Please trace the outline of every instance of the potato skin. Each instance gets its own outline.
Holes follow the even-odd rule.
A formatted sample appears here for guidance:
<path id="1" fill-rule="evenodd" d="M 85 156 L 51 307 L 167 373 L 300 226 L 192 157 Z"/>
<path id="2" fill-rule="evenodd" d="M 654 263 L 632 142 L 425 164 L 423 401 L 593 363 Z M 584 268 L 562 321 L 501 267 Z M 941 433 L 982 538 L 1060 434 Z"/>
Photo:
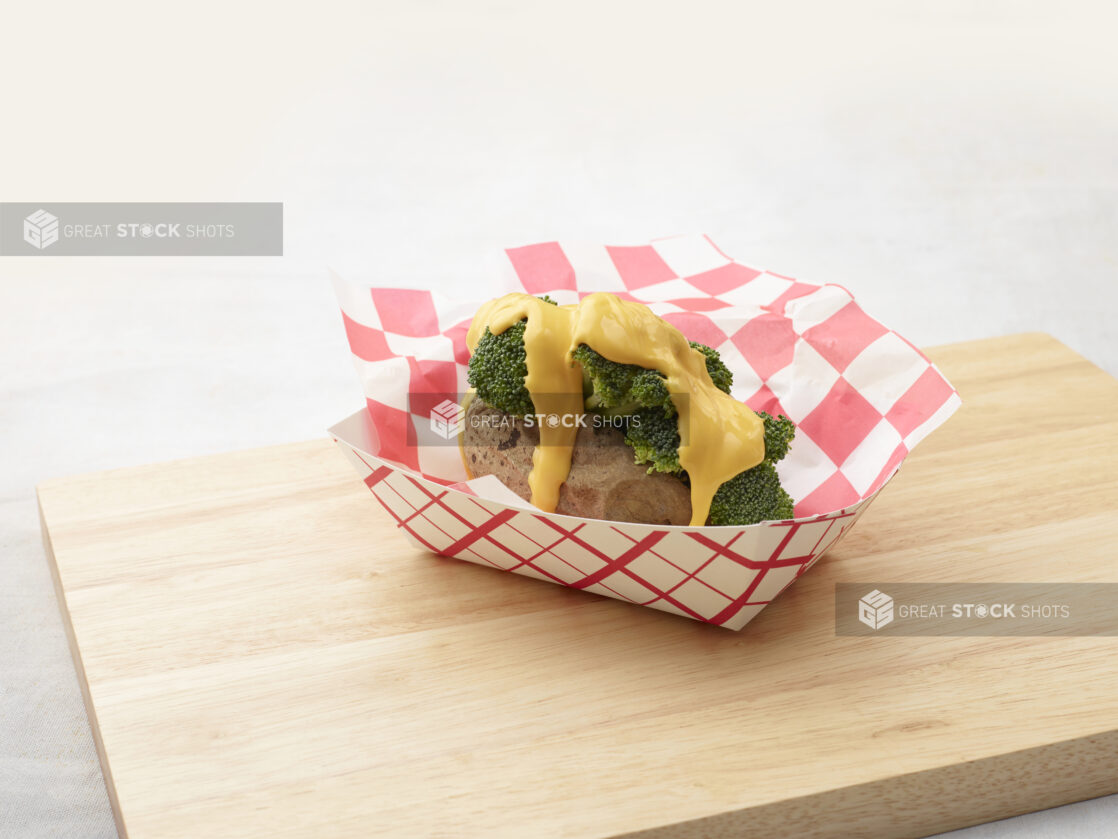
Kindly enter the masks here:
<path id="1" fill-rule="evenodd" d="M 605 520 L 666 525 L 687 525 L 691 518 L 690 490 L 678 478 L 662 473 L 647 473 L 647 467 L 634 462 L 633 451 L 625 442 L 621 430 L 609 427 L 587 427 L 579 430 L 573 452 L 570 472 L 561 489 L 556 513 Z M 530 500 L 528 481 L 534 449 L 539 440 L 538 428 L 490 406 L 475 396 L 467 407 L 462 440 L 462 451 L 470 473 L 475 477 L 493 474 L 524 500 Z"/>

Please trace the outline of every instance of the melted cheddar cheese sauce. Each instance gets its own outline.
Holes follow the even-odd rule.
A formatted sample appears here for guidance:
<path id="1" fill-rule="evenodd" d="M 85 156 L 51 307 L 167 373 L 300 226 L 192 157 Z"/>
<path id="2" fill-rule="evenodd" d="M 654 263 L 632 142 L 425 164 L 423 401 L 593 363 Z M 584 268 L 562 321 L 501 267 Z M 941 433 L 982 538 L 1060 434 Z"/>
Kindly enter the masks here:
<path id="1" fill-rule="evenodd" d="M 691 489 L 692 527 L 705 525 L 713 495 L 724 482 L 761 462 L 765 456 L 763 422 L 751 409 L 715 387 L 707 371 L 705 356 L 691 347 L 683 334 L 642 304 L 622 300 L 608 293 L 589 294 L 577 305 L 557 306 L 525 293 L 512 293 L 488 302 L 476 313 L 466 338 L 471 354 L 487 328 L 497 335 L 526 317 L 525 341 L 527 376 L 525 382 L 538 414 L 575 417 L 583 413 L 582 372 L 570 353 L 584 343 L 609 360 L 657 370 L 666 377 L 666 386 L 678 411 L 681 441 L 679 461 L 690 477 Z M 577 427 L 574 423 L 539 423 L 540 444 L 535 448 L 529 482 L 532 504 L 545 512 L 553 512 L 558 504 L 559 491 L 569 471 Z"/>

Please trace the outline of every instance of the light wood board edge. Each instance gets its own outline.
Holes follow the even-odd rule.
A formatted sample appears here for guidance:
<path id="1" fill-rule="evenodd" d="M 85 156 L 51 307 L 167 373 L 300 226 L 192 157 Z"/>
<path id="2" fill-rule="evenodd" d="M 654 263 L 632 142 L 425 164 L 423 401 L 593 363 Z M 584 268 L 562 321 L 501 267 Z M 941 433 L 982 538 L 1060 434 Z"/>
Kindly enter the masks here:
<path id="1" fill-rule="evenodd" d="M 84 667 L 81 654 L 72 622 L 44 513 L 41 498 L 36 490 L 43 543 L 67 639 L 88 717 L 89 724 L 102 772 L 102 777 L 119 837 L 124 839 L 128 836 L 108 759 Z"/>
<path id="2" fill-rule="evenodd" d="M 732 839 L 748 836 L 793 836 L 804 839 L 914 839 L 1043 810 L 1118 792 L 1118 730 L 1104 733 L 862 784 L 633 833 L 616 834 L 614 839 Z"/>

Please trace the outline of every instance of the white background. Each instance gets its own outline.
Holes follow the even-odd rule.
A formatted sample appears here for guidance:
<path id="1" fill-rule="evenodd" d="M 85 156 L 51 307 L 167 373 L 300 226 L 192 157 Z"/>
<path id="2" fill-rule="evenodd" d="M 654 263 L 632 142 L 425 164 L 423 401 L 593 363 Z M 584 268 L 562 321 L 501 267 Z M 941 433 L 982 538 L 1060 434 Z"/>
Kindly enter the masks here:
<path id="1" fill-rule="evenodd" d="M 99 3 L 17 3 L 5 7 L 0 42 L 4 90 L 0 144 L 0 201 L 284 201 L 288 255 L 281 259 L 0 259 L 0 837 L 112 836 L 111 820 L 39 540 L 33 485 L 46 477 L 313 437 L 362 402 L 323 267 L 392 284 L 464 289 L 484 282 L 499 248 L 558 238 L 627 245 L 674 233 L 705 232 L 738 260 L 812 282 L 837 282 L 852 290 L 867 311 L 921 346 L 1031 330 L 1046 330 L 1112 373 L 1118 373 L 1114 288 L 1118 267 L 1118 64 L 1110 4 L 822 2 L 756 6 L 731 3 L 315 3 L 296 15 L 277 3 L 194 2 L 175 7 L 110 0 Z M 967 837 L 1113 836 L 1118 803 L 1113 797 L 970 830 Z"/>

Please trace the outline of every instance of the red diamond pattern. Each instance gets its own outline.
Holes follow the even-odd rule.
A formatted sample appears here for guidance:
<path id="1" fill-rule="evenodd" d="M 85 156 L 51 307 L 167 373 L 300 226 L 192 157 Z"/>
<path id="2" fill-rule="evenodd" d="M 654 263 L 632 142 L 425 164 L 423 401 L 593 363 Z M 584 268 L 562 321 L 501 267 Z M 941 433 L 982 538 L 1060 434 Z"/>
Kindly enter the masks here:
<path id="1" fill-rule="evenodd" d="M 551 291 L 576 289 L 575 272 L 561 246 L 556 242 L 544 243 L 506 250 L 507 255 L 526 293 L 541 294 Z"/>
<path id="2" fill-rule="evenodd" d="M 881 414 L 851 386 L 840 377 L 822 401 L 800 424 L 799 428 L 812 439 L 837 466 L 841 466 L 850 454 L 881 419 Z"/>
<path id="3" fill-rule="evenodd" d="M 886 417 L 904 438 L 931 417 L 927 412 L 927 406 L 931 404 L 940 405 L 947 401 L 953 393 L 953 389 L 934 367 L 929 367 L 889 411 Z"/>
<path id="4" fill-rule="evenodd" d="M 451 340 L 454 354 L 454 362 L 462 368 L 467 367 L 470 355 L 466 340 L 467 335 L 470 324 L 470 321 L 462 321 L 444 332 L 443 335 Z"/>
<path id="5" fill-rule="evenodd" d="M 794 282 L 791 286 L 776 299 L 762 308 L 783 316 L 785 311 L 785 307 L 788 302 L 799 297 L 805 296 L 817 290 L 817 286 L 799 282 Z"/>
<path id="6" fill-rule="evenodd" d="M 802 500 L 797 502 L 795 511 L 797 516 L 806 515 L 800 510 L 829 509 L 840 509 L 858 503 L 860 498 L 858 493 L 841 472 L 836 472 L 813 492 Z"/>
<path id="7" fill-rule="evenodd" d="M 675 279 L 675 274 L 651 245 L 631 247 L 607 247 L 606 249 L 626 288 L 633 291 L 670 280 Z"/>
<path id="8" fill-rule="evenodd" d="M 696 312 L 675 312 L 663 314 L 663 319 L 670 323 L 682 332 L 690 340 L 699 342 L 713 348 L 717 348 L 727 340 L 727 335 L 706 315 Z"/>
<path id="9" fill-rule="evenodd" d="M 408 357 L 410 377 L 409 388 L 409 409 L 412 414 L 429 416 L 434 407 L 448 398 L 456 399 L 459 391 L 458 384 L 458 365 L 453 362 L 445 361 L 425 360 Z"/>
<path id="10" fill-rule="evenodd" d="M 431 292 L 426 290 L 402 289 L 382 289 L 378 288 L 371 291 L 376 310 L 385 331 L 411 337 L 422 337 L 439 335 L 438 319 Z"/>
<path id="11" fill-rule="evenodd" d="M 757 373 L 766 380 L 776 372 L 785 368 L 793 361 L 795 344 L 797 337 L 790 320 L 772 313 L 764 313 L 746 323 L 731 339 L 734 344 Z"/>
<path id="12" fill-rule="evenodd" d="M 701 312 L 714 311 L 725 308 L 732 305 L 723 301 L 713 298 L 683 298 L 666 301 L 682 309 L 693 312 Z"/>
<path id="13" fill-rule="evenodd" d="M 342 315 L 346 333 L 352 352 L 359 359 L 372 362 L 383 360 L 395 356 L 386 341 L 384 332 L 377 328 L 365 326 L 350 318 L 343 311 Z"/>
<path id="14" fill-rule="evenodd" d="M 758 391 L 744 401 L 756 412 L 765 412 L 774 417 L 786 414 L 777 397 L 765 384 Z"/>
<path id="15" fill-rule="evenodd" d="M 379 455 L 413 470 L 419 470 L 418 453 L 414 445 L 407 445 L 410 429 L 410 416 L 407 412 L 372 399 L 366 399 L 366 406 L 377 433 L 376 447 L 370 454 Z"/>
<path id="16" fill-rule="evenodd" d="M 743 285 L 760 275 L 761 272 L 737 263 L 732 262 L 728 264 L 703 273 L 687 277 L 687 281 L 707 294 L 716 295 L 730 291 Z"/>
<path id="17" fill-rule="evenodd" d="M 805 330 L 803 336 L 820 354 L 840 372 L 844 371 L 851 361 L 876 339 L 889 330 L 871 318 L 855 302 L 850 302 L 822 323 Z"/>

